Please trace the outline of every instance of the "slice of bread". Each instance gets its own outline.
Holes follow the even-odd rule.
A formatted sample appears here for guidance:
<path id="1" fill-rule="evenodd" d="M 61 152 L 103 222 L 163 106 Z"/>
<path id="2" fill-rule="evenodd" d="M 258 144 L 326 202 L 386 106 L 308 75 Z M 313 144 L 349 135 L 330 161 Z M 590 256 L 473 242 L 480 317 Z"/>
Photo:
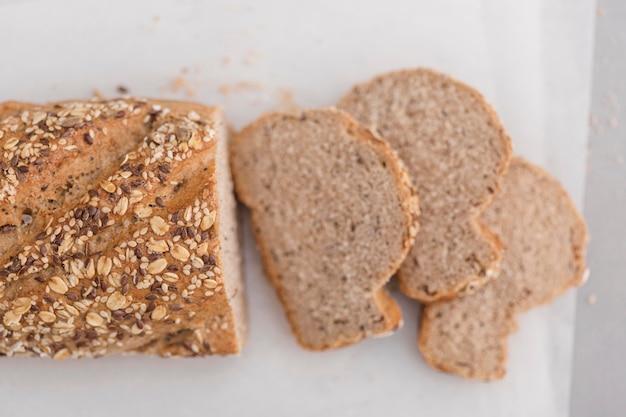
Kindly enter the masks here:
<path id="1" fill-rule="evenodd" d="M 375 137 L 370 131 L 356 123 L 348 114 L 332 109 L 323 109 L 292 113 L 271 113 L 248 126 L 234 138 L 231 150 L 231 161 L 237 194 L 251 210 L 255 235 L 263 258 L 266 271 L 277 291 L 298 342 L 306 349 L 323 350 L 353 344 L 368 336 L 390 333 L 401 324 L 401 311 L 383 287 L 405 258 L 417 234 L 418 200 L 407 173 L 399 159 L 384 140 Z"/>
<path id="2" fill-rule="evenodd" d="M 515 315 L 532 308 L 549 302 L 572 286 L 581 285 L 584 279 L 587 236 L 584 221 L 559 183 L 543 170 L 519 158 L 514 158 L 504 178 L 502 190 L 481 218 L 502 239 L 506 248 L 498 277 L 472 295 L 429 305 L 424 308 L 419 338 L 419 347 L 428 363 L 437 368 L 471 378 L 488 380 L 504 377 L 507 352 L 507 336 L 517 328 Z"/>
<path id="3" fill-rule="evenodd" d="M 462 291 L 470 291 L 480 286 L 496 273 L 501 255 L 501 244 L 495 236 L 476 220 L 499 188 L 501 179 L 511 157 L 511 143 L 494 110 L 477 91 L 445 75 L 425 69 L 399 71 L 379 76 L 369 82 L 355 86 L 340 102 L 339 107 L 349 112 L 361 123 L 369 125 L 390 143 L 407 166 L 420 197 L 422 216 L 420 233 L 412 250 L 398 273 L 400 288 L 408 296 L 424 302 L 453 297 Z"/>

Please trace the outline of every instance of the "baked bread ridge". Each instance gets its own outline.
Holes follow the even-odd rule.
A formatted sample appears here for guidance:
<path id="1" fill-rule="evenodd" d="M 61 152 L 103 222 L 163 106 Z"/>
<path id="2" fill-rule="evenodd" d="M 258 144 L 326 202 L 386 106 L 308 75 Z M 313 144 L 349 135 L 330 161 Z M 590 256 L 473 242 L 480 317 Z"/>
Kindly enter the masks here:
<path id="1" fill-rule="evenodd" d="M 389 142 L 407 166 L 420 197 L 422 217 L 420 232 L 410 253 L 397 274 L 401 290 L 408 296 L 423 302 L 431 302 L 473 292 L 496 274 L 501 257 L 502 245 L 497 236 L 481 224 L 479 217 L 499 189 L 502 176 L 506 170 L 512 154 L 511 142 L 493 108 L 478 91 L 448 76 L 429 69 L 419 68 L 387 73 L 357 85 L 341 99 L 338 107 L 353 115 L 360 123 L 370 126 Z"/>
<path id="2" fill-rule="evenodd" d="M 387 334 L 401 325 L 401 310 L 383 287 L 400 265 L 412 245 L 418 228 L 419 202 L 405 168 L 387 143 L 356 123 L 349 115 L 332 108 L 296 112 L 276 112 L 267 114 L 244 128 L 232 141 L 231 162 L 237 195 L 251 210 L 253 228 L 266 273 L 276 290 L 297 341 L 304 348 L 315 351 L 337 348 L 356 343 L 366 337 Z"/>
<path id="3" fill-rule="evenodd" d="M 548 303 L 571 287 L 584 283 L 585 267 L 585 253 L 588 237 L 584 221 L 561 185 L 545 171 L 516 156 L 505 175 L 502 189 L 482 217 L 483 221 L 500 236 L 506 247 L 499 276 L 472 295 L 426 305 L 422 315 L 418 345 L 426 361 L 433 367 L 469 378 L 484 380 L 501 379 L 506 374 L 507 336 L 517 329 L 516 315 L 535 307 Z"/>
<path id="4" fill-rule="evenodd" d="M 245 310 L 234 198 L 227 161 L 228 133 L 221 108 L 189 103 L 135 99 L 59 102 L 41 106 L 17 103 L 0 104 L 0 147 L 0 200 L 3 208 L 0 223 L 0 355 L 49 356 L 58 359 L 140 352 L 171 356 L 239 353 L 245 340 Z"/>

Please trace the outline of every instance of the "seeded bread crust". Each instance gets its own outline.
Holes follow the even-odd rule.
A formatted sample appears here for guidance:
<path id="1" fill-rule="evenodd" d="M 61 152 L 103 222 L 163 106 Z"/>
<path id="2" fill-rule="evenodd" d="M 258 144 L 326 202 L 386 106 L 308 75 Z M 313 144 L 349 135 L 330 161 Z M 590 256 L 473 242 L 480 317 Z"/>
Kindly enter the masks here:
<path id="1" fill-rule="evenodd" d="M 401 310 L 383 287 L 402 262 L 412 245 L 418 230 L 419 202 L 406 170 L 397 156 L 387 143 L 356 123 L 349 115 L 331 108 L 298 112 L 277 112 L 266 115 L 246 127 L 234 138 L 231 150 L 231 162 L 237 195 L 251 210 L 253 227 L 259 250 L 263 258 L 265 271 L 276 290 L 298 342 L 303 348 L 316 351 L 337 348 L 357 343 L 365 337 L 388 334 L 401 325 Z M 386 200 L 384 205 L 393 206 L 393 198 L 400 204 L 395 211 L 400 213 L 402 226 L 390 233 L 389 240 L 398 239 L 397 245 L 399 249 L 384 255 L 385 264 L 381 266 L 365 265 L 377 271 L 363 278 L 367 285 L 342 285 L 341 280 L 356 280 L 362 277 L 339 277 L 338 264 L 328 264 L 328 275 L 337 281 L 311 283 L 315 272 L 305 270 L 293 272 L 285 268 L 276 252 L 280 251 L 280 245 L 268 239 L 267 232 L 272 226 L 267 213 L 280 210 L 281 203 L 289 197 L 275 192 L 276 186 L 265 186 L 262 169 L 257 166 L 259 160 L 268 161 L 279 171 L 282 163 L 290 168 L 300 164 L 303 181 L 316 181 L 315 177 L 307 176 L 304 160 L 310 157 L 305 151 L 291 155 L 272 155 L 278 149 L 287 148 L 296 141 L 305 141 L 307 135 L 313 135 L 308 124 L 315 125 L 327 123 L 322 129 L 323 135 L 310 149 L 336 146 L 348 136 L 355 153 L 358 148 L 378 158 L 392 178 L 394 197 Z M 304 219 L 311 219 L 322 224 L 344 208 L 334 207 L 335 199 L 329 198 L 323 205 L 328 209 L 323 213 L 316 212 L 309 204 L 297 205 Z M 325 300 L 302 315 L 301 309 L 306 308 L 307 300 L 287 288 L 295 281 L 307 283 L 309 289 Z M 323 232 L 312 236 L 288 230 L 280 230 L 297 245 L 306 246 Z M 323 309 L 336 318 L 337 329 L 321 328 L 327 324 L 323 319 L 312 318 Z M 335 175 L 347 178 L 357 171 L 353 160 L 342 166 Z M 280 143 L 276 137 L 288 129 L 302 129 L 290 142 Z M 357 250 L 352 242 L 340 241 L 338 237 L 331 237 L 325 242 L 329 245 L 347 245 L 353 254 Z M 354 324 L 360 308 L 371 309 L 371 319 Z M 341 300 L 332 300 L 337 292 L 345 300 L 359 300 L 346 307 Z M 294 249 L 296 258 L 306 257 L 305 250 Z M 346 183 L 347 188 L 357 187 L 358 178 Z M 376 247 L 375 235 L 365 244 Z M 353 261 L 346 259 L 346 263 L 354 270 Z M 371 207 L 373 216 L 379 207 Z M 286 175 L 275 171 L 274 176 Z M 316 255 L 322 257 L 325 253 L 321 252 Z"/>
<path id="2" fill-rule="evenodd" d="M 516 316 L 530 309 L 550 302 L 569 288 L 583 284 L 585 272 L 585 251 L 588 238 L 584 221 L 559 183 L 543 170 L 519 158 L 514 158 L 504 178 L 502 190 L 482 217 L 484 222 L 501 237 L 506 247 L 499 276 L 472 295 L 427 305 L 423 311 L 418 344 L 425 359 L 433 367 L 469 378 L 484 380 L 501 379 L 505 374 L 508 335 L 517 330 Z"/>
<path id="3" fill-rule="evenodd" d="M 338 107 L 353 115 L 359 122 L 369 126 L 387 140 L 405 163 L 420 196 L 422 213 L 421 230 L 409 255 L 397 274 L 401 290 L 408 296 L 423 302 L 431 302 L 454 297 L 461 293 L 470 293 L 481 286 L 497 273 L 502 250 L 502 242 L 479 221 L 479 217 L 499 189 L 501 180 L 511 158 L 511 143 L 496 113 L 479 92 L 448 76 L 428 69 L 414 69 L 394 72 L 378 76 L 368 82 L 357 85 L 341 99 Z"/>
<path id="4" fill-rule="evenodd" d="M 0 349 L 0 356 L 42 356 L 56 359 L 92 357 L 118 353 L 147 353 L 165 356 L 188 356 L 239 353 L 245 339 L 243 296 L 236 228 L 232 218 L 235 210 L 230 175 L 218 158 L 227 159 L 228 133 L 221 109 L 186 103 L 129 99 L 105 101 L 75 101 L 36 105 L 12 102 L 0 104 Z M 225 255 L 234 266 L 224 265 Z M 225 276 L 224 269 L 232 271 L 232 276 Z"/>

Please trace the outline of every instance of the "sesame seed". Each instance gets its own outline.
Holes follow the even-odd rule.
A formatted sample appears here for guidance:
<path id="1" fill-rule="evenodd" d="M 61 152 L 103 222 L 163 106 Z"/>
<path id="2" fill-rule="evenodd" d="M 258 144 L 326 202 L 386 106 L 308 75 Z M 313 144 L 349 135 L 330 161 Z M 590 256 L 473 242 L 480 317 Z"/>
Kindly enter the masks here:
<path id="1" fill-rule="evenodd" d="M 169 230 L 169 226 L 165 221 L 164 219 L 159 216 L 155 216 L 150 219 L 150 224 L 152 229 L 154 233 L 160 236 L 164 235 Z"/>
<path id="2" fill-rule="evenodd" d="M 130 304 L 126 297 L 119 292 L 113 292 L 108 298 L 106 304 L 107 308 L 111 310 L 118 310 L 124 308 Z"/>
<path id="3" fill-rule="evenodd" d="M 118 202 L 115 207 L 113 211 L 116 214 L 118 214 L 122 216 L 126 213 L 129 205 L 129 199 L 126 197 L 122 197 Z"/>
<path id="4" fill-rule="evenodd" d="M 197 134 L 194 134 L 188 142 L 189 147 L 192 149 L 200 149 L 202 146 L 202 141 L 201 137 Z"/>
<path id="5" fill-rule="evenodd" d="M 147 272 L 150 274 L 157 274 L 161 272 L 166 268 L 167 264 L 167 260 L 163 258 L 160 258 L 150 263 L 147 267 Z"/>
<path id="6" fill-rule="evenodd" d="M 4 316 L 3 321 L 3 323 L 7 326 L 11 326 L 19 323 L 22 317 L 22 315 L 21 314 L 17 314 L 13 311 L 7 311 Z"/>
<path id="7" fill-rule="evenodd" d="M 115 185 L 109 181 L 105 180 L 106 181 L 101 182 L 100 186 L 107 192 L 113 194 L 111 193 L 115 193 L 116 189 L 117 189 Z"/>
<path id="8" fill-rule="evenodd" d="M 183 218 L 184 218 L 185 222 L 190 222 L 193 213 L 192 208 L 191 206 L 188 206 L 185 210 Z"/>
<path id="9" fill-rule="evenodd" d="M 168 282 L 172 282 L 170 283 L 176 282 L 179 280 L 179 276 L 177 274 L 170 272 L 165 272 L 163 275 L 163 279 Z"/>
<path id="10" fill-rule="evenodd" d="M 151 240 L 147 245 L 148 249 L 154 252 L 161 253 L 166 252 L 169 248 L 166 242 L 162 240 Z"/>
<path id="11" fill-rule="evenodd" d="M 202 256 L 207 254 L 208 252 L 208 242 L 205 242 L 197 246 L 196 251 L 197 255 Z"/>
<path id="12" fill-rule="evenodd" d="M 186 262 L 189 259 L 190 255 L 189 251 L 184 247 L 178 244 L 171 249 L 170 254 L 176 259 L 182 262 Z"/>
<path id="13" fill-rule="evenodd" d="M 70 350 L 68 348 L 64 348 L 58 351 L 53 355 L 53 359 L 56 360 L 62 360 L 70 358 L 72 354 Z"/>
<path id="14" fill-rule="evenodd" d="M 56 320 L 56 316 L 54 313 L 47 311 L 43 311 L 43 310 L 39 312 L 39 318 L 44 322 L 49 324 L 55 322 Z"/>
<path id="15" fill-rule="evenodd" d="M 105 256 L 101 256 L 98 260 L 96 269 L 98 274 L 101 276 L 108 276 L 112 268 L 112 261 L 109 257 Z"/>
<path id="16" fill-rule="evenodd" d="M 13 138 L 9 138 L 5 143 L 3 147 L 4 150 L 8 150 L 14 148 L 15 148 L 19 141 L 19 139 L 15 137 L 11 137 Z"/>
<path id="17" fill-rule="evenodd" d="M 166 316 L 167 312 L 166 308 L 162 305 L 158 305 L 160 306 L 156 306 L 152 312 L 150 317 L 154 320 L 156 321 L 161 320 Z"/>
<path id="18" fill-rule="evenodd" d="M 22 315 L 29 311 L 31 307 L 31 299 L 27 297 L 20 297 L 13 301 L 13 312 L 18 315 Z"/>
<path id="19" fill-rule="evenodd" d="M 200 230 L 204 231 L 208 230 L 214 224 L 216 217 L 216 213 L 217 212 L 213 211 L 207 215 L 203 216 L 200 226 Z"/>
<path id="20" fill-rule="evenodd" d="M 152 214 L 152 208 L 148 206 L 138 205 L 135 209 L 134 211 L 136 215 L 140 218 L 146 218 L 151 216 Z"/>
<path id="21" fill-rule="evenodd" d="M 90 325 L 94 327 L 97 327 L 102 326 L 103 322 L 104 324 L 104 319 L 98 314 L 94 312 L 91 312 L 87 314 L 86 318 L 86 322 Z"/>
<path id="22" fill-rule="evenodd" d="M 63 279 L 57 276 L 54 276 L 49 280 L 48 285 L 51 290 L 57 293 L 61 294 L 65 294 L 69 289 L 67 285 Z"/>
<path id="23" fill-rule="evenodd" d="M 204 280 L 203 285 L 207 288 L 212 289 L 217 287 L 218 283 L 218 282 L 212 279 L 206 279 L 208 280 Z"/>

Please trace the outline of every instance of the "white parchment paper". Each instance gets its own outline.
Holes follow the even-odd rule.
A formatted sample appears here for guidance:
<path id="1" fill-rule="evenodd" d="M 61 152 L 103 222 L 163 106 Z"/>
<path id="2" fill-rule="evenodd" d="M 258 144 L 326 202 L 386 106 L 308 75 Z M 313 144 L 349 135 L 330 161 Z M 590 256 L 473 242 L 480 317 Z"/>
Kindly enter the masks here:
<path id="1" fill-rule="evenodd" d="M 222 104 L 237 129 L 267 110 L 297 104 L 304 107 L 332 105 L 351 85 L 386 70 L 429 65 L 449 73 L 481 90 L 495 106 L 508 129 L 517 152 L 546 167 L 562 181 L 580 206 L 583 197 L 594 8 L 594 0 L 530 0 L 358 1 L 320 0 L 308 2 L 269 1 L 30 1 L 0 0 L 0 100 L 44 101 L 90 97 L 95 87 L 111 98 L 120 83 L 139 96 L 184 98 L 210 104 Z M 56 362 L 44 360 L 0 359 L 0 416 L 222 415 L 322 415 L 353 416 L 410 415 L 447 416 L 567 416 L 568 410 L 574 323 L 573 291 L 551 305 L 521 316 L 519 332 L 511 336 L 508 375 L 502 382 L 484 383 L 469 381 L 432 370 L 423 361 L 416 347 L 418 305 L 398 294 L 405 317 L 405 326 L 391 337 L 366 341 L 356 346 L 322 354 L 303 351 L 295 344 L 274 292 L 264 278 L 247 222 L 245 225 L 245 254 L 250 313 L 250 338 L 242 357 L 175 360 L 139 357 L 117 357 L 92 360 Z"/>

